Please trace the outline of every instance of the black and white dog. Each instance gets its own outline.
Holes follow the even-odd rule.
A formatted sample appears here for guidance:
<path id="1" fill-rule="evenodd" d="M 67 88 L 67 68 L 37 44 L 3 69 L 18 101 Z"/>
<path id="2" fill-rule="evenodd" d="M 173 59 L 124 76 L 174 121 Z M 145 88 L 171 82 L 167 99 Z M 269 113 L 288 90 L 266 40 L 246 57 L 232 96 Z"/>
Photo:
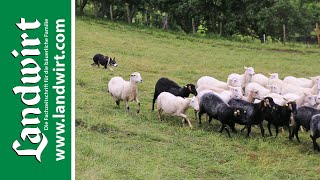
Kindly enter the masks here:
<path id="1" fill-rule="evenodd" d="M 100 66 L 100 64 L 104 66 L 105 69 L 107 69 L 108 64 L 110 69 L 111 70 L 113 71 L 114 70 L 110 67 L 112 66 L 116 67 L 119 65 L 116 62 L 115 58 L 112 59 L 111 57 L 105 56 L 101 54 L 96 54 L 93 58 L 94 63 L 90 65 L 94 66 L 97 65 L 98 65 L 99 68 Z"/>

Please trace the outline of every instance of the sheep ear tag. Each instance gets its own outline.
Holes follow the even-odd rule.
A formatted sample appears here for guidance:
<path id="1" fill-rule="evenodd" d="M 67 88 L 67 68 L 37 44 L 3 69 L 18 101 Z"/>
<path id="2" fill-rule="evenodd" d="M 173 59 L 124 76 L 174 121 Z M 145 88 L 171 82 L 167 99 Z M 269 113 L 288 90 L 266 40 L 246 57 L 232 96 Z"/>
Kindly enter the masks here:
<path id="1" fill-rule="evenodd" d="M 237 110 L 234 111 L 234 116 L 237 116 Z"/>

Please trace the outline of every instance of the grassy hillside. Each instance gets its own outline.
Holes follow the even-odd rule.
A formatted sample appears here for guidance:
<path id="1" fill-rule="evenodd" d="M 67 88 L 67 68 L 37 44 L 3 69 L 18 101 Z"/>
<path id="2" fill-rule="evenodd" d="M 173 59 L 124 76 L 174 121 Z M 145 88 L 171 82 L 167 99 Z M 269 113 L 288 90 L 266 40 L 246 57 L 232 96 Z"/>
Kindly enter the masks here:
<path id="1" fill-rule="evenodd" d="M 318 75 L 320 67 L 319 49 L 314 47 L 250 44 L 188 36 L 181 34 L 164 32 L 153 29 L 143 29 L 115 23 L 82 19 L 77 19 L 76 26 L 76 179 L 83 179 L 222 179 L 236 179 L 240 178 L 251 179 L 294 179 L 299 178 L 314 179 L 319 178 L 320 170 L 320 154 L 313 151 L 311 142 L 308 133 L 301 133 L 301 143 L 287 141 L 287 131 L 279 134 L 279 138 L 269 137 L 262 139 L 258 128 L 254 128 L 250 138 L 245 138 L 245 133 L 232 134 L 232 138 L 228 138 L 225 132 L 221 134 L 217 132 L 220 123 L 216 121 L 209 127 L 198 128 L 196 120 L 191 120 L 195 128 L 191 129 L 182 127 L 180 118 L 164 116 L 164 121 L 160 122 L 157 118 L 156 112 L 151 112 L 151 106 L 154 84 L 162 76 L 166 76 L 182 85 L 189 83 L 196 83 L 197 79 L 204 75 L 209 75 L 225 81 L 228 74 L 234 72 L 243 73 L 243 66 L 253 66 L 256 72 L 267 74 L 277 72 L 283 77 L 289 75 L 305 77 Z M 119 109 L 106 90 L 107 82 L 114 76 L 121 76 L 128 80 L 130 74 L 136 71 L 140 72 L 143 78 L 143 83 L 139 85 L 139 98 L 141 102 L 141 112 L 138 116 L 134 111 L 127 113 L 123 102 Z M 119 65 L 114 71 L 91 67 L 92 57 L 97 53 L 115 56 Z M 132 110 L 136 110 L 136 104 L 131 102 L 130 106 Z M 188 110 L 191 118 L 193 110 Z"/>

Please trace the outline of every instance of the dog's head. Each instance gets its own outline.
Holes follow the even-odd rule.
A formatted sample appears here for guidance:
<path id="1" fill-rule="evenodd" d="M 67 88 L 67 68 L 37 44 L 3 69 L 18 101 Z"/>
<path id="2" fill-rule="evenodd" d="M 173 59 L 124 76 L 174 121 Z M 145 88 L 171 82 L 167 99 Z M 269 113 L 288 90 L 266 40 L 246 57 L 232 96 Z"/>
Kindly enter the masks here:
<path id="1" fill-rule="evenodd" d="M 110 56 L 108 59 L 108 64 L 112 66 L 117 67 L 118 65 L 116 62 L 115 57 L 112 59 Z"/>

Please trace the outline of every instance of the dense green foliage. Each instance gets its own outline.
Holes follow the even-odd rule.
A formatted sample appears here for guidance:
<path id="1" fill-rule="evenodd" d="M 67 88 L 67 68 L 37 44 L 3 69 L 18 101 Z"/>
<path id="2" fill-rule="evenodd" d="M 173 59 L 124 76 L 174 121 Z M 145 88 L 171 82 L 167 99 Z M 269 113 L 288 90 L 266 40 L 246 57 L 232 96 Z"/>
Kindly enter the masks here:
<path id="1" fill-rule="evenodd" d="M 181 128 L 181 118 L 163 115 L 164 121 L 159 121 L 155 112 L 151 112 L 151 108 L 154 86 L 159 77 L 166 76 L 180 84 L 195 83 L 200 76 L 209 75 L 225 81 L 228 75 L 233 72 L 242 73 L 244 65 L 254 67 L 256 72 L 266 74 L 274 72 L 278 72 L 282 78 L 288 75 L 303 77 L 319 75 L 320 63 L 320 55 L 318 47 L 309 47 L 304 45 L 244 43 L 235 42 L 191 36 L 176 32 L 165 32 L 161 30 L 149 28 L 142 29 L 124 24 L 98 20 L 77 18 L 76 24 L 76 179 L 82 180 L 95 179 L 206 179 L 319 179 L 320 169 L 319 153 L 313 151 L 311 140 L 308 133 L 299 133 L 302 143 L 290 142 L 287 138 L 288 131 L 279 134 L 278 138 L 267 136 L 265 140 L 262 139 L 258 128 L 254 128 L 250 138 L 246 138 L 244 132 L 233 134 L 228 138 L 225 132 L 221 134 L 217 133 L 220 123 L 214 120 L 211 126 L 201 128 L 197 127 L 197 121 L 193 119 L 193 113 L 191 109 L 187 112 L 195 129 Z M 140 72 L 143 78 L 143 83 L 139 84 L 139 99 L 141 103 L 141 114 L 135 114 L 136 104 L 130 103 L 132 113 L 127 113 L 122 101 L 120 108 L 116 107 L 114 100 L 106 91 L 107 82 L 114 76 L 121 76 L 128 80 L 130 74 L 135 71 Z M 112 71 L 90 66 L 92 58 L 95 53 L 101 53 L 109 56 L 116 57 L 119 66 Z M 243 126 L 237 126 L 238 131 Z"/>
<path id="2" fill-rule="evenodd" d="M 315 23 L 319 21 L 320 13 L 320 2 L 316 0 L 220 0 L 127 0 L 123 1 L 105 0 L 78 0 L 77 5 L 79 14 L 83 14 L 85 5 L 92 2 L 97 17 L 104 17 L 111 18 L 110 9 L 110 5 L 112 8 L 112 19 L 132 23 L 142 24 L 150 26 L 162 28 L 167 16 L 168 26 L 171 29 L 180 29 L 187 33 L 193 32 L 192 25 L 192 17 L 196 28 L 201 27 L 208 33 L 220 34 L 223 36 L 231 36 L 239 34 L 245 36 L 249 36 L 262 39 L 263 34 L 272 37 L 273 40 L 283 40 L 283 25 L 285 25 L 286 36 L 287 40 L 297 36 L 309 38 L 312 33 L 314 34 L 315 27 Z"/>

